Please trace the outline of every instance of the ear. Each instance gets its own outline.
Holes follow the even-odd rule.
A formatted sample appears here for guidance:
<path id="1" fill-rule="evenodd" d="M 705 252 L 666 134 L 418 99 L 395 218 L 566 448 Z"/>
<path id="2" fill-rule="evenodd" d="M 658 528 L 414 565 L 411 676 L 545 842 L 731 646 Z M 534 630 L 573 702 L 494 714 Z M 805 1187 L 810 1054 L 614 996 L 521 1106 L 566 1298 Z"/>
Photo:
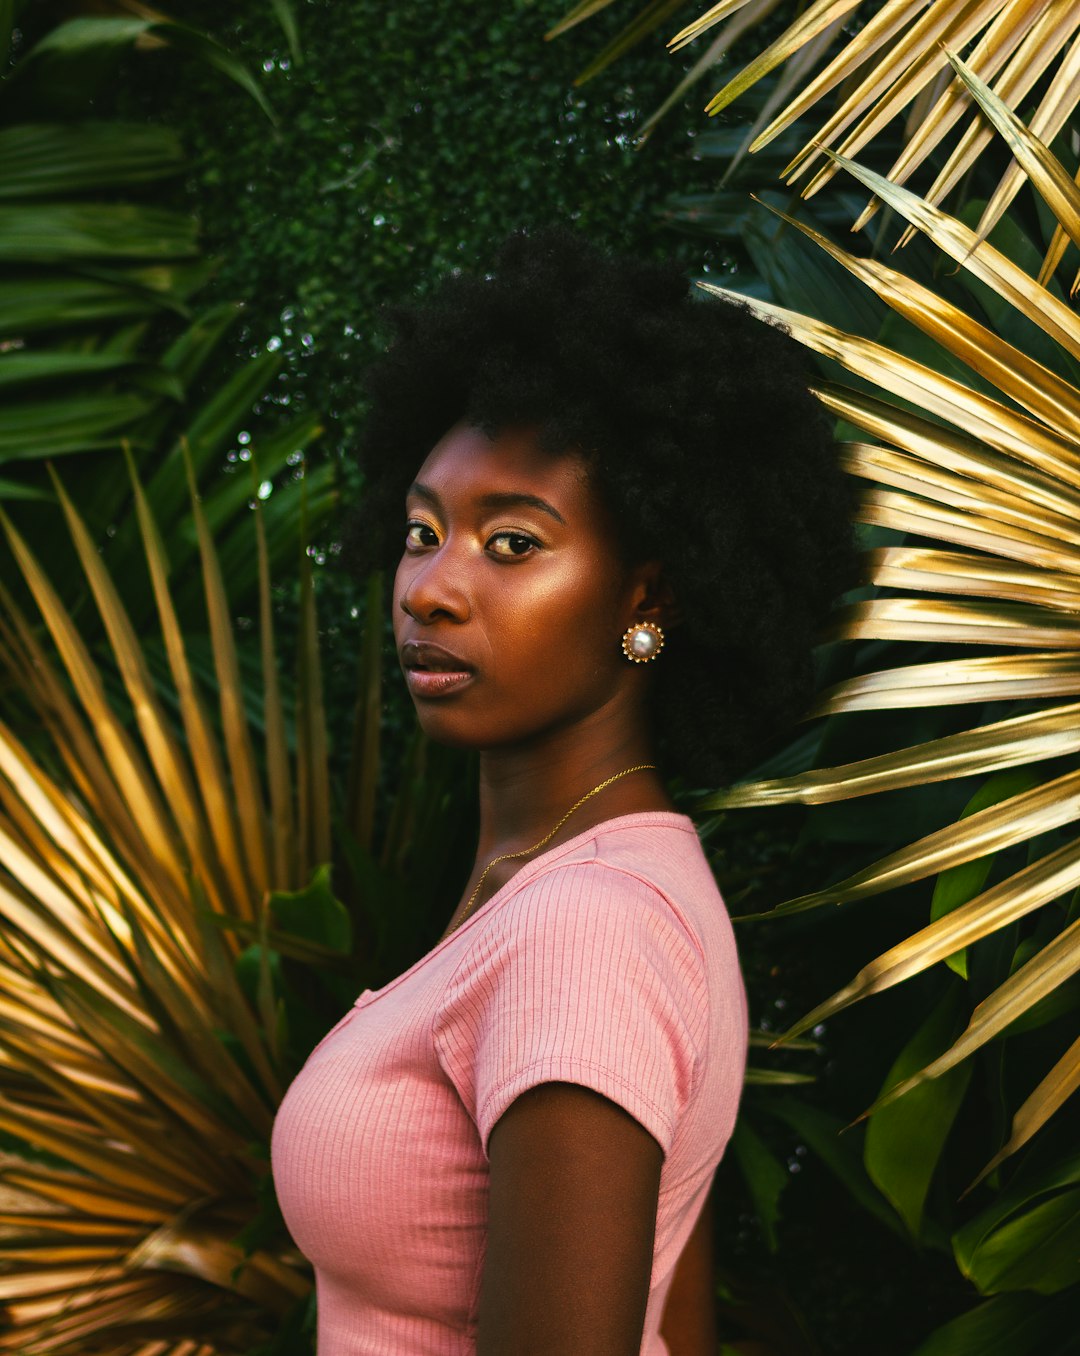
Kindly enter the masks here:
<path id="1" fill-rule="evenodd" d="M 675 627 L 679 621 L 679 609 L 669 582 L 659 561 L 647 561 L 633 568 L 631 579 L 630 600 L 630 615 L 627 625 L 631 625 L 636 621 L 650 621 L 664 628 Z"/>

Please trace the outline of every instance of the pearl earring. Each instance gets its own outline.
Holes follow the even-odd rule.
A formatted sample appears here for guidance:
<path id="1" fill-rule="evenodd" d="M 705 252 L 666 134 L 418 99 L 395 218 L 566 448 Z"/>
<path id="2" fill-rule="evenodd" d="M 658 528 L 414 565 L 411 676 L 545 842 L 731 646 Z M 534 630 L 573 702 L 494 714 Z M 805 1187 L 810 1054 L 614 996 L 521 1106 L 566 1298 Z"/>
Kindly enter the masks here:
<path id="1" fill-rule="evenodd" d="M 622 649 L 625 656 L 629 661 L 640 664 L 653 660 L 658 656 L 664 645 L 664 633 L 660 626 L 648 621 L 644 621 L 632 624 L 622 636 Z"/>

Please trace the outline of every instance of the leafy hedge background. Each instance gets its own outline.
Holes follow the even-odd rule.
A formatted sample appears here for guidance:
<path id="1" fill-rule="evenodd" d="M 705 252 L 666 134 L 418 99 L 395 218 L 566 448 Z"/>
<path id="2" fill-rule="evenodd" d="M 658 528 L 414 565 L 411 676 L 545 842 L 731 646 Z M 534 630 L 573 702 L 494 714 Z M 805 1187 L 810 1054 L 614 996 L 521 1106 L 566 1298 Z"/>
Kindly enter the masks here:
<path id="1" fill-rule="evenodd" d="M 345 507 L 363 492 L 349 452 L 364 415 L 358 376 L 379 345 L 379 307 L 421 293 L 451 268 L 479 266 L 514 226 L 566 219 L 606 244 L 678 260 L 688 271 L 774 294 L 861 334 L 877 334 L 884 308 L 854 288 L 836 286 L 837 270 L 789 232 L 779 245 L 775 224 L 747 201 L 750 186 L 777 204 L 790 199 L 775 183 L 779 151 L 750 161 L 721 192 L 717 180 L 749 114 L 741 107 L 707 125 L 700 88 L 677 106 L 643 150 L 631 144 L 631 128 L 665 99 L 690 57 L 667 58 L 657 34 L 581 90 L 573 78 L 627 17 L 621 5 L 552 45 L 541 37 L 565 6 L 512 0 L 396 5 L 295 0 L 298 43 L 291 44 L 274 6 L 255 0 L 221 6 L 193 0 L 173 15 L 212 35 L 250 71 L 274 118 L 212 64 L 165 49 L 129 52 L 109 89 L 66 115 L 142 120 L 174 132 L 187 157 L 184 170 L 146 194 L 156 206 L 198 214 L 203 249 L 217 262 L 195 304 L 243 302 L 244 315 L 183 395 L 194 407 L 246 362 L 266 376 L 249 417 L 243 400 L 231 403 L 203 467 L 203 494 L 225 487 L 237 513 L 247 506 L 236 488 L 250 450 L 307 413 L 308 465 L 336 471 Z M 929 973 L 814 1031 L 812 1047 L 756 1056 L 768 1072 L 813 1078 L 798 1088 L 750 1085 L 740 1139 L 724 1163 L 717 1185 L 719 1286 L 729 1352 L 907 1356 L 935 1327 L 979 1302 L 947 1251 L 973 1154 L 1000 1138 L 1006 1107 L 968 1102 L 913 1159 L 932 1176 L 923 1234 L 913 1243 L 863 1165 L 864 1127 L 837 1134 L 875 1099 L 916 1031 L 937 1042 L 960 1013 L 938 1005 L 942 975 Z M 898 819 L 912 832 L 958 815 L 971 788 L 964 782 L 807 811 L 791 807 L 718 816 L 705 826 L 707 844 L 732 911 L 751 914 L 847 873 L 895 842 Z M 930 888 L 925 882 L 865 906 L 743 926 L 739 937 L 756 1026 L 776 1032 L 844 982 L 870 956 L 926 917 Z M 367 590 L 339 560 L 341 523 L 320 517 L 311 551 L 317 575 L 331 763 L 340 781 L 347 765 Z M 383 916 L 356 948 L 369 983 L 381 983 L 423 952 L 443 927 L 446 901 L 374 877 Z M 827 755 L 835 760 L 924 734 L 922 713 L 901 723 L 890 714 L 830 721 Z M 386 743 L 382 791 L 398 783 L 410 716 L 391 669 L 383 709 Z M 274 589 L 276 627 L 288 662 L 303 650 L 301 586 L 287 570 Z M 936 1123 L 914 1096 L 890 1123 L 894 1168 L 909 1137 Z M 274 471 L 270 508 L 301 515 L 292 453 Z M 810 212 L 831 226 L 850 213 L 851 189 L 815 201 Z M 754 33 L 755 50 L 794 13 L 792 4 Z M 904 264 L 929 278 L 933 252 L 914 247 Z M 996 1315 L 1030 1310 L 1027 1293 L 1004 1296 Z M 162 319 L 151 330 L 163 343 L 183 330 L 180 319 Z M 1010 957 L 989 940 L 978 954 L 999 969 Z M 919 337 L 893 321 L 890 341 L 903 349 Z M 437 768 L 447 785 L 469 773 L 460 763 Z M 240 640 L 255 639 L 253 615 L 239 617 Z M 391 816 L 386 794 L 376 804 L 380 833 Z M 954 718 L 925 717 L 928 734 Z M 338 998 L 352 978 L 337 968 Z M 1058 1150 L 1069 1128 L 1048 1132 Z M 180 583 L 197 595 L 195 570 Z"/>

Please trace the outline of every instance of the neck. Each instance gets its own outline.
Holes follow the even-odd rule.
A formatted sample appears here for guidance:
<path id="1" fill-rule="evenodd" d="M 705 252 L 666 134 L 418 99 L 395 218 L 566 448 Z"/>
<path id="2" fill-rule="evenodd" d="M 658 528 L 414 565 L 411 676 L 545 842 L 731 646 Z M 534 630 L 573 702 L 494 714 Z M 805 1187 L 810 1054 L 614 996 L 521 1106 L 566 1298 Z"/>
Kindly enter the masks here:
<path id="1" fill-rule="evenodd" d="M 656 761 L 644 720 L 632 723 L 611 721 L 601 712 L 591 719 L 547 735 L 533 744 L 483 752 L 480 764 L 480 829 L 477 859 L 481 863 L 502 852 L 529 846 L 549 831 L 577 800 L 600 783 L 627 768 Z M 563 836 L 573 836 L 608 818 L 641 809 L 673 809 L 657 771 L 643 771 L 619 780 L 581 807 L 567 823 Z"/>

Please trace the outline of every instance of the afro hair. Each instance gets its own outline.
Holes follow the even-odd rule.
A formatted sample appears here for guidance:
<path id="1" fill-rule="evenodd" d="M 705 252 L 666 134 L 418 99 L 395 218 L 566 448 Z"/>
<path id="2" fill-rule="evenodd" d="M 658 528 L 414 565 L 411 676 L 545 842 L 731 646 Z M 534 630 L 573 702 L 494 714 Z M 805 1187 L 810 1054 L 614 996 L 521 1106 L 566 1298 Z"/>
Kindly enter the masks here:
<path id="1" fill-rule="evenodd" d="M 416 469 L 447 430 L 462 419 L 492 435 L 510 426 L 533 426 L 545 451 L 583 454 L 594 484 L 612 510 L 629 560 L 660 559 L 679 610 L 653 684 L 655 725 L 666 769 L 701 787 L 726 783 L 808 708 L 813 691 L 812 648 L 836 596 L 856 584 L 851 481 L 839 470 L 830 424 L 808 387 L 809 374 L 803 351 L 785 331 L 759 320 L 743 305 L 702 299 L 671 266 L 603 253 L 569 230 L 554 228 L 511 236 L 487 276 L 449 276 L 426 303 L 388 313 L 395 337 L 367 379 L 371 403 L 360 453 L 366 488 L 349 533 L 349 554 L 361 569 L 394 565 L 401 554 L 401 506 Z"/>

